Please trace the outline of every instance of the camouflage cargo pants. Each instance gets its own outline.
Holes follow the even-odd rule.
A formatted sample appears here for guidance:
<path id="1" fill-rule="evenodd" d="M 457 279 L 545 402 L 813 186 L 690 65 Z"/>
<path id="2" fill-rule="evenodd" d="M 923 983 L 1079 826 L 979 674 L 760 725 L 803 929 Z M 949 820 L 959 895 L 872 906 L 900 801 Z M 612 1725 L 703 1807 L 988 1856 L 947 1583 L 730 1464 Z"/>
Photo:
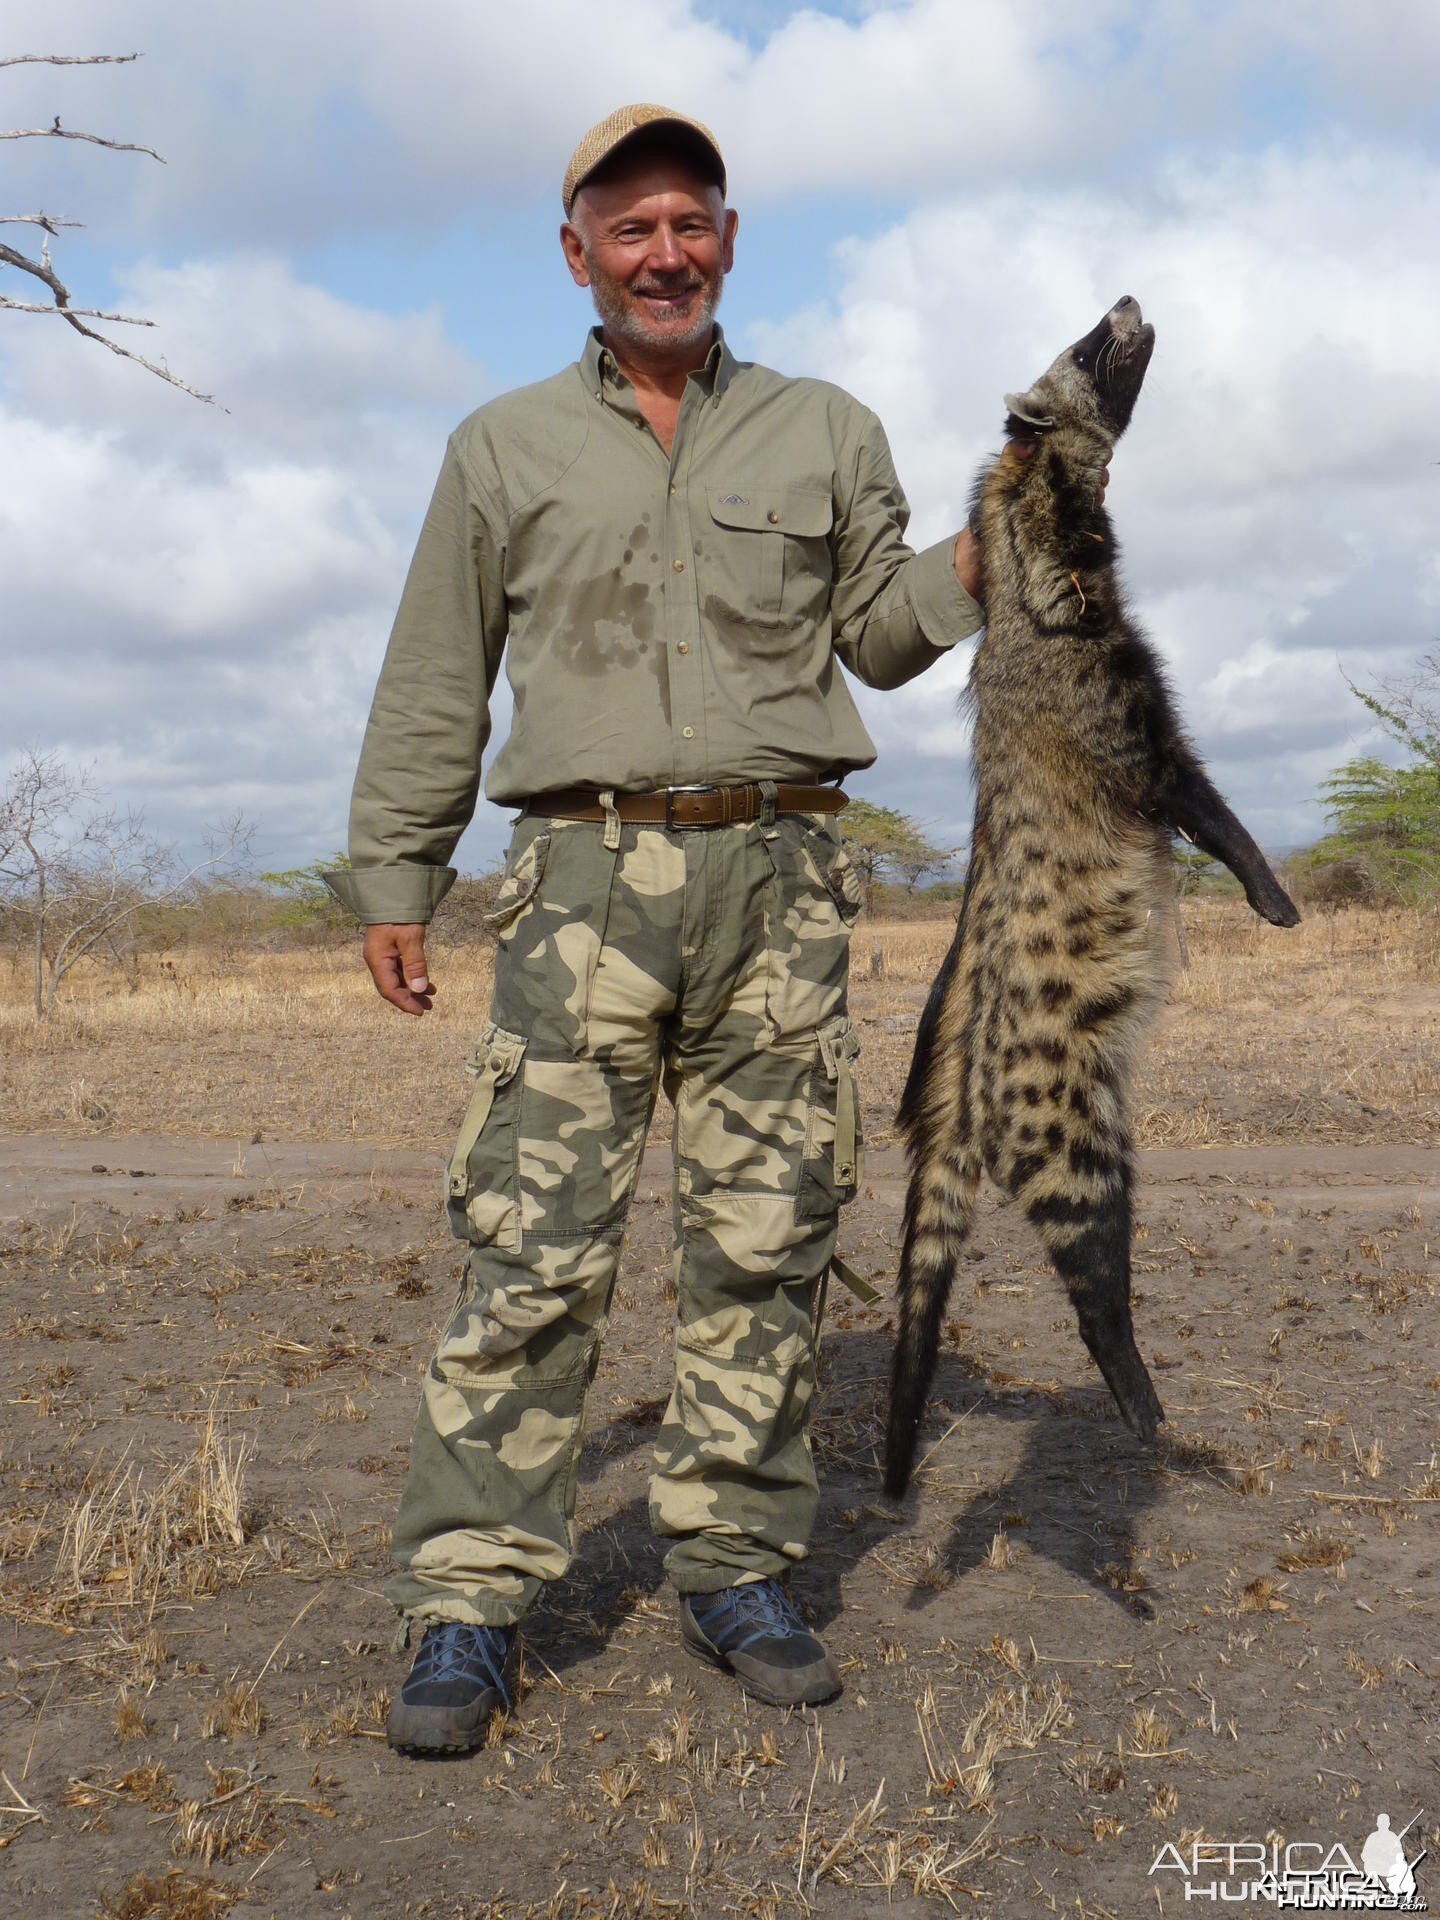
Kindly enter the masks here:
<path id="1" fill-rule="evenodd" d="M 649 1509 L 675 1588 L 699 1593 L 781 1572 L 805 1556 L 819 1497 L 807 1425 L 818 1333 L 839 1205 L 855 1193 L 860 1145 L 852 1065 L 858 1042 L 846 1014 L 848 947 L 860 889 L 833 816 L 811 813 L 697 831 L 522 816 L 515 825 L 495 915 L 498 938 L 491 1016 L 469 1059 L 476 1085 L 446 1175 L 452 1229 L 469 1244 L 460 1291 L 425 1377 L 385 1593 L 401 1613 L 398 1647 L 415 1619 L 512 1623 L 570 1563 L 584 1402 L 607 1321 L 624 1227 L 659 1086 L 673 1101 L 678 1294 L 674 1384 L 655 1450 Z"/>

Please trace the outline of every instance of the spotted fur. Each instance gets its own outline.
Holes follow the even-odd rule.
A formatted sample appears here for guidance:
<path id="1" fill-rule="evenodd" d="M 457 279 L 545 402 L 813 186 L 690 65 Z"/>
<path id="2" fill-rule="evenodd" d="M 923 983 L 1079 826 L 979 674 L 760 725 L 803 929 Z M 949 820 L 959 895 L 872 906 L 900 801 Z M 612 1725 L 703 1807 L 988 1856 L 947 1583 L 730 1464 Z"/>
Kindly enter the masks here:
<path id="1" fill-rule="evenodd" d="M 970 674 L 977 798 L 969 871 L 954 939 L 928 998 L 899 1115 L 910 1164 L 885 1465 L 886 1490 L 897 1498 L 909 1481 L 947 1301 L 983 1171 L 1022 1205 L 1070 1294 L 1083 1338 L 1127 1422 L 1148 1441 L 1165 1415 L 1134 1339 L 1130 1302 L 1132 1150 L 1128 1099 L 1138 1048 L 1168 985 L 1174 889 L 1171 836 L 1179 832 L 1234 870 L 1255 910 L 1279 926 L 1300 917 L 1254 843 L 1209 780 L 1185 734 L 1158 658 L 1126 610 L 1109 516 L 1096 500 L 1100 472 L 1130 418 L 1155 340 L 1127 295 L 1024 394 L 1007 396 L 1007 437 L 1035 443 L 1028 459 L 996 458 L 978 476 L 972 524 L 982 549 L 987 626 Z"/>

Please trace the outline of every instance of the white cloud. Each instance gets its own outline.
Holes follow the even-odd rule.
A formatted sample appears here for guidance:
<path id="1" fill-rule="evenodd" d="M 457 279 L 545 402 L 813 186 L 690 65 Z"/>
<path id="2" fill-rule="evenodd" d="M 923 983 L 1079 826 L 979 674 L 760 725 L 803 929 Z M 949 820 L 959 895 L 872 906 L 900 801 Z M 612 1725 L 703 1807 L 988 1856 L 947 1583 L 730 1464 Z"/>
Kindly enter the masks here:
<path id="1" fill-rule="evenodd" d="M 889 430 L 923 544 L 961 523 L 974 466 L 998 441 L 1001 393 L 1034 374 L 1124 289 L 1139 296 L 1160 330 L 1156 361 L 1110 492 L 1139 612 L 1175 667 L 1200 745 L 1256 833 L 1278 843 L 1314 832 L 1313 779 L 1367 731 L 1337 671 L 1399 666 L 1440 632 L 1440 562 L 1433 542 L 1436 416 L 1437 162 L 1407 142 L 1424 132 L 1440 38 L 1434 0 L 1393 0 L 1378 17 L 1343 0 L 1275 10 L 1220 0 L 976 0 L 749 11 L 750 39 L 716 22 L 698 0 L 635 0 L 601 19 L 579 0 L 490 9 L 443 0 L 406 12 L 365 0 L 297 0 L 215 12 L 132 0 L 123 44 L 147 50 L 134 67 L 0 71 L 0 124 L 65 123 L 159 146 L 169 164 L 41 139 L 7 146 L 7 210 L 42 206 L 93 224 L 56 244 L 61 270 L 76 288 L 98 289 L 107 260 L 123 259 L 114 302 L 162 323 L 133 342 L 228 404 L 221 416 L 41 319 L 8 318 L 0 335 L 0 413 L 9 479 L 0 482 L 0 557 L 12 630 L 28 637 L 6 687 L 13 733 L 96 754 L 114 784 L 154 795 L 177 827 L 236 794 L 293 832 L 268 858 L 297 858 L 340 832 L 361 722 L 444 434 L 489 388 L 447 333 L 438 286 L 417 287 L 414 312 L 389 316 L 315 285 L 326 241 L 363 242 L 382 227 L 423 241 L 459 221 L 558 213 L 556 182 L 577 133 L 621 98 L 656 97 L 697 111 L 721 133 L 741 210 L 810 194 L 892 196 L 913 210 L 879 238 L 842 247 L 836 300 L 774 317 L 750 345 L 782 369 L 827 373 L 875 406 Z M 865 786 L 955 830 L 965 827 L 960 652 L 911 690 L 863 698 L 882 761 Z M 64 9 L 64 51 L 114 48 L 114 8 L 79 0 Z M 54 8 L 10 0 L 7 47 L 57 47 Z M 142 247 L 181 264 L 134 263 Z M 1288 144 L 1255 150 L 1266 127 Z"/>
<path id="2" fill-rule="evenodd" d="M 1134 292 L 1157 327 L 1157 349 L 1130 435 L 1117 450 L 1108 502 L 1127 553 L 1127 573 L 1139 615 L 1174 666 L 1200 741 L 1261 836 L 1285 842 L 1314 831 L 1306 770 L 1319 741 L 1340 759 L 1366 728 L 1335 664 L 1339 655 L 1353 674 L 1403 662 L 1432 641 L 1437 617 L 1435 420 L 1440 417 L 1440 365 L 1433 356 L 1433 318 L 1440 310 L 1440 261 L 1413 236 L 1440 230 L 1440 168 L 1405 157 L 1349 146 L 1301 157 L 1272 153 L 1202 169 L 1173 165 L 1136 197 L 1082 192 L 996 193 L 918 211 L 874 242 L 845 248 L 836 302 L 758 331 L 757 358 L 834 378 L 874 404 L 888 428 L 921 543 L 961 523 L 973 471 L 998 442 L 1002 392 L 1023 386 L 1124 291 Z M 934 675 L 894 695 L 863 697 L 877 737 L 948 754 L 956 735 L 936 725 Z"/>
<path id="3" fill-rule="evenodd" d="M 1145 169 L 1157 148 L 1247 141 L 1275 110 L 1391 133 L 1427 124 L 1440 30 L 1432 0 L 1389 0 L 1381 15 L 1341 0 L 1271 10 L 1244 0 L 1089 0 L 1080 12 L 1056 0 L 938 0 L 867 6 L 850 18 L 812 8 L 781 12 L 759 45 L 709 21 L 697 0 L 634 0 L 600 15 L 586 0 L 530 0 L 523 8 L 449 0 L 405 10 L 374 0 L 256 0 L 244 9 L 176 8 L 162 0 L 132 0 L 125 13 L 125 45 L 144 49 L 143 60 L 123 68 L 15 68 L 0 75 L 0 120 L 38 126 L 59 109 L 67 123 L 157 147 L 169 163 L 37 140 L 6 154 L 13 194 L 149 243 L 208 247 L 225 238 L 268 244 L 397 226 L 422 234 L 540 197 L 554 209 L 565 158 L 585 127 L 625 99 L 658 98 L 699 114 L 721 134 L 741 207 L 813 190 L 927 196 L 1002 180 L 1112 181 Z M 113 48 L 115 8 L 104 0 L 74 0 L 65 10 L 64 47 Z M 48 0 L 9 0 L 6 38 L 17 47 L 55 46 L 55 10 Z M 84 259 L 82 242 L 67 236 L 66 257 Z"/>
<path id="4" fill-rule="evenodd" d="M 370 312 L 299 281 L 280 260 L 261 256 L 193 262 L 172 271 L 136 268 L 124 289 L 135 309 L 163 302 L 174 363 L 222 391 L 232 411 L 221 415 L 43 321 L 5 335 L 5 401 L 0 406 L 8 478 L 0 495 L 0 562 L 9 631 L 20 638 L 7 669 L 7 733 L 91 762 L 119 799 L 145 796 L 151 827 L 187 840 L 238 798 L 262 825 L 261 860 L 310 856 L 340 839 L 362 723 L 410 552 L 450 427 L 485 396 L 482 371 L 448 341 L 434 311 L 396 317 Z"/>

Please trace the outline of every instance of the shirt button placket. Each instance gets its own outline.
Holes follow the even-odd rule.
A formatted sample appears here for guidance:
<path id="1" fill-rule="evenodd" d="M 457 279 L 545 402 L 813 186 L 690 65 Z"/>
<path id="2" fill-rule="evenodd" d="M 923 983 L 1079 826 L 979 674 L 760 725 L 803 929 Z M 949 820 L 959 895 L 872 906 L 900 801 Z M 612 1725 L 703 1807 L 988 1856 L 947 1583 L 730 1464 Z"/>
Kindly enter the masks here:
<path id="1" fill-rule="evenodd" d="M 670 557 L 669 577 L 666 584 L 668 661 L 672 726 L 673 778 L 676 784 L 700 782 L 717 777 L 707 765 L 703 705 L 703 676 L 699 646 L 698 585 L 695 577 L 687 485 L 694 423 L 688 393 L 677 421 L 674 455 L 665 504 L 666 549 Z"/>

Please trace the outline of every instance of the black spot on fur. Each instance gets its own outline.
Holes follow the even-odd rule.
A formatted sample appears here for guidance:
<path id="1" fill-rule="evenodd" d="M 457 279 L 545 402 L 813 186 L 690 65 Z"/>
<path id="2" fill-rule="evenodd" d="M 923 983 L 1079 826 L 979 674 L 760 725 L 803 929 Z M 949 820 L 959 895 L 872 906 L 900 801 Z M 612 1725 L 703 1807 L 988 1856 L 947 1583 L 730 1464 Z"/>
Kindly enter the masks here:
<path id="1" fill-rule="evenodd" d="M 1134 994 L 1129 988 L 1119 988 L 1076 1003 L 1073 1018 L 1077 1029 L 1092 1030 L 1126 1013 L 1133 1006 Z"/>
<path id="2" fill-rule="evenodd" d="M 1070 1168 L 1079 1175 L 1105 1174 L 1113 1171 L 1116 1162 L 1113 1154 L 1095 1148 L 1080 1141 L 1072 1141 L 1067 1149 Z"/>
<path id="3" fill-rule="evenodd" d="M 1019 1192 L 1047 1168 L 1049 1160 L 1046 1154 L 1035 1152 L 1016 1155 L 1012 1166 L 1010 1184 L 1012 1192 Z"/>

